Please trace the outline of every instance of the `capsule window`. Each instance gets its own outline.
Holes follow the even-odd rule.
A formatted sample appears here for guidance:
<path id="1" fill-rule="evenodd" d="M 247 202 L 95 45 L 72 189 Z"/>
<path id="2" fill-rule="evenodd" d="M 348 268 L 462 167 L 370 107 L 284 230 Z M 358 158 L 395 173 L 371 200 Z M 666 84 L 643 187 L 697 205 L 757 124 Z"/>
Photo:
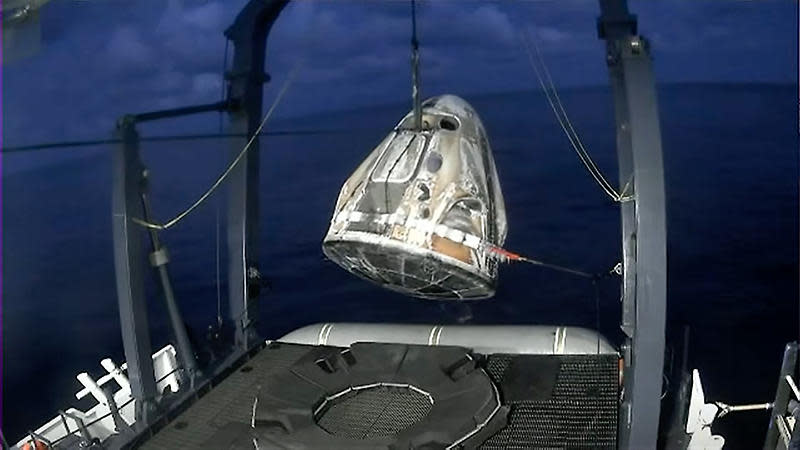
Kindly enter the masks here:
<path id="1" fill-rule="evenodd" d="M 443 162 L 441 154 L 435 152 L 431 152 L 428 156 L 425 164 L 426 168 L 429 172 L 434 173 L 438 171 L 441 167 Z"/>
<path id="2" fill-rule="evenodd" d="M 443 117 L 442 119 L 441 117 L 439 124 L 441 129 L 452 131 L 454 131 L 458 129 L 458 123 L 455 119 L 447 117 Z"/>

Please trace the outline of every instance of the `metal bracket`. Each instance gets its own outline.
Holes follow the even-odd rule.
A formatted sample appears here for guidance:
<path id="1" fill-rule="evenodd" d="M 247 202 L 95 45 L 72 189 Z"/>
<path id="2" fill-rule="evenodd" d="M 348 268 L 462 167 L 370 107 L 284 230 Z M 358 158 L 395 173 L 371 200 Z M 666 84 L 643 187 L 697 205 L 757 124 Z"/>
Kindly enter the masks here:
<path id="1" fill-rule="evenodd" d="M 129 424 L 121 417 L 118 406 L 114 397 L 112 389 L 109 385 L 105 385 L 102 389 L 106 397 L 112 419 L 113 419 L 117 432 L 128 434 L 134 433 Z"/>
<path id="2" fill-rule="evenodd" d="M 32 447 L 35 450 L 36 450 L 40 447 L 36 444 L 40 442 L 46 446 L 46 448 L 53 448 L 53 443 L 49 440 L 42 436 L 34 432 L 29 430 L 28 433 L 31 439 Z M 4 448 L 8 448 L 7 443 L 4 442 Z"/>
<path id="3" fill-rule="evenodd" d="M 166 247 L 162 247 L 150 253 L 149 258 L 151 265 L 156 268 L 165 265 L 170 261 L 168 252 Z"/>
<path id="4" fill-rule="evenodd" d="M 242 70 L 238 71 L 225 71 L 225 79 L 229 81 L 233 81 L 244 78 L 248 78 L 249 81 L 262 84 L 268 83 L 271 79 L 271 75 L 265 72 L 255 73 L 248 70 Z"/>
<path id="5" fill-rule="evenodd" d="M 755 404 L 741 405 L 731 405 L 718 401 L 713 403 L 720 409 L 716 417 L 716 418 L 720 418 L 725 416 L 733 412 L 750 411 L 768 410 L 772 408 L 773 404 L 768 402 L 766 403 Z"/>
<path id="6" fill-rule="evenodd" d="M 798 342 L 787 343 L 785 347 L 780 375 L 778 382 L 767 434 L 765 439 L 764 448 L 776 448 L 779 438 L 782 434 L 779 428 L 784 420 L 783 415 L 787 412 L 792 389 L 790 384 L 786 380 L 786 375 L 792 375 L 796 373 L 798 356 Z"/>
<path id="7" fill-rule="evenodd" d="M 81 418 L 73 414 L 66 412 L 60 409 L 58 412 L 62 418 L 67 418 L 71 419 L 75 422 L 78 427 L 79 434 L 81 435 L 81 446 L 87 446 L 91 444 L 92 438 L 85 424 Z"/>

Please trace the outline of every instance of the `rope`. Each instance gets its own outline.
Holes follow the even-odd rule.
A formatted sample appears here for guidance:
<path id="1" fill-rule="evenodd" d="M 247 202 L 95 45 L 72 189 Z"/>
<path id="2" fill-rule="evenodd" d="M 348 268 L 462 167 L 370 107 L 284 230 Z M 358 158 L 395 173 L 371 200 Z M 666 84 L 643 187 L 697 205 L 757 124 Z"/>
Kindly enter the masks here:
<path id="1" fill-rule="evenodd" d="M 88 429 L 90 427 L 112 415 L 111 410 L 109 412 L 101 416 L 96 418 L 90 422 L 84 424 L 84 428 Z M 67 427 L 68 433 L 52 442 L 53 446 L 57 445 L 59 443 L 68 437 L 73 435 L 81 429 L 77 429 L 73 431 Z M 160 382 L 164 380 L 168 377 L 172 375 L 182 368 L 181 366 L 174 368 L 174 369 L 157 380 L 156 379 L 156 383 Z M 136 400 L 133 396 L 121 405 L 117 405 L 117 411 L 121 410 L 128 405 Z"/>
<path id="2" fill-rule="evenodd" d="M 221 285 L 220 268 L 221 264 L 220 259 L 220 201 L 218 196 L 215 200 L 215 282 L 217 301 L 217 328 L 220 329 L 223 321 L 221 313 Z M 221 77 L 221 95 L 220 100 L 224 102 L 226 91 L 225 93 L 226 83 L 225 75 L 228 65 L 228 49 L 230 41 L 226 38 Z M 219 132 L 223 133 L 223 115 L 220 111 L 219 120 Z"/>
<path id="3" fill-rule="evenodd" d="M 601 322 L 600 297 L 600 289 L 598 281 L 616 272 L 616 266 L 607 273 L 603 273 L 593 274 L 579 270 L 570 268 L 563 266 L 545 262 L 524 256 L 490 244 L 484 244 L 484 248 L 493 256 L 505 262 L 510 262 L 514 261 L 523 262 L 576 276 L 591 280 L 594 295 L 595 305 L 595 316 L 597 336 L 597 354 L 600 354 L 600 326 Z"/>
<path id="4" fill-rule="evenodd" d="M 215 228 L 216 244 L 215 253 L 216 273 L 215 279 L 217 299 L 217 325 L 220 329 L 222 325 L 221 304 L 221 297 L 220 258 L 220 226 L 219 201 L 216 202 L 215 221 Z"/>
<path id="5" fill-rule="evenodd" d="M 273 103 L 265 115 L 255 132 L 235 159 L 231 162 L 227 168 L 206 192 L 196 200 L 193 204 L 170 220 L 162 224 L 148 222 L 135 217 L 130 218 L 133 222 L 148 228 L 160 230 L 165 230 L 172 227 L 202 204 L 222 183 L 233 170 L 245 155 L 275 110 L 277 106 L 293 80 L 296 72 L 297 66 L 295 66 L 284 83 Z"/>
<path id="6" fill-rule="evenodd" d="M 225 91 L 226 86 L 225 79 L 225 74 L 227 70 L 228 62 L 228 53 L 229 41 L 226 37 L 225 42 L 225 47 L 223 61 L 221 77 L 221 92 L 220 101 L 224 101 L 226 92 Z M 222 134 L 223 122 L 223 111 L 219 111 L 219 130 Z"/>
<path id="7" fill-rule="evenodd" d="M 72 141 L 62 141 L 16 146 L 7 146 L 2 148 L 2 154 L 6 154 L 30 151 L 44 150 L 77 147 L 83 147 L 114 144 L 118 144 L 124 142 L 120 139 L 93 139 L 95 140 Z M 203 134 L 165 135 L 161 136 L 141 137 L 137 140 L 141 142 L 159 142 L 203 140 L 210 139 L 220 139 L 249 137 L 249 135 L 242 133 L 206 133 Z M 282 130 L 262 132 L 258 136 L 284 136 L 352 133 L 353 129 L 347 130 L 327 129 L 313 129 L 311 130 Z"/>
<path id="8" fill-rule="evenodd" d="M 521 257 L 520 261 L 531 264 L 574 275 L 592 280 L 596 279 L 596 275 L 581 271 L 554 264 L 544 262 L 530 258 L 526 257 Z"/>
<path id="9" fill-rule="evenodd" d="M 601 182 L 604 186 L 610 190 L 618 197 L 620 197 L 612 186 L 602 174 L 599 169 L 589 155 L 581 141 L 579 135 L 573 126 L 565 110 L 548 68 L 543 59 L 537 42 L 534 38 L 533 42 L 537 57 L 541 64 L 543 70 L 558 106 L 570 131 L 574 137 L 582 154 L 585 156 L 585 160 L 590 164 L 593 171 L 599 178 L 598 182 Z"/>
<path id="10" fill-rule="evenodd" d="M 567 114 L 548 69 L 539 50 L 536 40 L 532 38 L 534 45 L 536 60 L 530 46 L 528 33 L 522 32 L 520 33 L 529 62 L 535 73 L 548 102 L 568 140 L 583 164 L 599 186 L 611 199 L 617 202 L 625 200 L 607 180 L 589 155 L 582 143 Z"/>
<path id="11" fill-rule="evenodd" d="M 563 266 L 545 262 L 531 258 L 523 256 L 505 249 L 492 245 L 486 243 L 485 247 L 488 252 L 499 259 L 505 262 L 523 262 L 538 266 L 547 268 L 558 271 L 593 280 L 598 278 L 600 276 L 579 270 L 570 268 Z"/>

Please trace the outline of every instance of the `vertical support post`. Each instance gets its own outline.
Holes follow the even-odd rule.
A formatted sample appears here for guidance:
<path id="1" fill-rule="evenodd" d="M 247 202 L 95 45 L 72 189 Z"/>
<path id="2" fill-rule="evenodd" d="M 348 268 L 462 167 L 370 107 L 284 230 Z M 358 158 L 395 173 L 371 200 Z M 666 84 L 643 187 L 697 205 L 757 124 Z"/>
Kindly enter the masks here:
<path id="1" fill-rule="evenodd" d="M 229 318 L 235 325 L 235 347 L 237 351 L 246 351 L 259 340 L 255 327 L 258 316 L 257 302 L 261 284 L 261 277 L 258 261 L 259 179 L 260 148 L 257 137 L 247 153 L 231 173 L 229 180 L 229 191 L 227 233 L 229 266 L 228 275 L 229 303 Z M 270 79 L 264 72 L 264 67 L 267 35 L 278 15 L 288 0 L 251 0 L 238 15 L 233 25 L 226 30 L 225 34 L 234 46 L 232 69 L 228 77 L 229 97 L 237 107 L 230 112 L 230 133 L 246 135 L 248 139 L 255 133 L 262 117 L 263 84 Z M 237 156 L 248 140 L 235 140 L 231 152 L 232 157 Z"/>
<path id="2" fill-rule="evenodd" d="M 109 408 L 109 413 L 111 416 L 116 429 L 118 433 L 122 433 L 129 434 L 133 432 L 129 424 L 124 420 L 119 411 L 118 405 L 114 397 L 113 389 L 109 384 L 105 384 L 102 389 L 107 401 Z"/>
<path id="3" fill-rule="evenodd" d="M 140 195 L 142 184 L 143 167 L 139 158 L 139 140 L 133 122 L 124 118 L 118 123 L 117 136 L 123 142 L 114 150 L 113 163 L 112 224 L 113 230 L 115 267 L 121 328 L 131 390 L 136 406 L 135 414 L 137 427 L 144 427 L 148 425 L 150 414 L 155 406 L 156 388 L 143 279 L 143 256 L 142 235 L 145 231 L 131 221 L 131 217 L 143 217 L 143 211 Z"/>
<path id="4" fill-rule="evenodd" d="M 63 419 L 65 417 L 73 420 L 75 423 L 81 437 L 80 447 L 88 447 L 92 441 L 92 437 L 87 428 L 82 418 L 72 413 L 67 412 L 60 410 L 58 412 Z M 29 432 L 30 435 L 36 439 L 36 437 L 33 432 Z M 48 445 L 48 447 L 52 447 L 52 445 Z"/>
<path id="5" fill-rule="evenodd" d="M 620 448 L 656 448 L 659 427 L 665 333 L 666 299 L 666 229 L 663 166 L 660 128 L 654 78 L 647 41 L 637 34 L 635 17 L 628 12 L 627 0 L 600 0 L 601 14 L 598 23 L 599 38 L 607 40 L 607 60 L 614 99 L 621 192 L 631 200 L 623 201 L 621 212 L 624 267 L 622 329 L 630 339 L 630 357 L 626 359 L 625 380 L 625 394 L 620 412 Z"/>
<path id="6" fill-rule="evenodd" d="M 778 422 L 783 419 L 783 415 L 787 413 L 790 396 L 790 388 L 785 378 L 788 375 L 794 375 L 796 371 L 798 347 L 798 343 L 794 342 L 786 345 L 784 353 L 782 365 L 777 385 L 775 398 L 770 416 L 770 420 L 763 449 L 768 450 L 777 449 L 780 435 L 778 428 L 779 426 Z"/>
<path id="7" fill-rule="evenodd" d="M 620 194 L 624 198 L 630 198 L 635 199 L 635 191 L 633 158 L 627 99 L 626 95 L 621 94 L 625 92 L 623 68 L 618 64 L 609 64 L 610 82 L 614 96 L 615 120 L 617 125 L 616 142 L 617 148 Z M 620 325 L 622 330 L 628 338 L 634 338 L 635 326 L 636 250 L 636 214 L 634 201 L 622 201 L 620 205 L 621 223 L 622 261 L 623 265 L 622 282 L 622 315 Z"/>

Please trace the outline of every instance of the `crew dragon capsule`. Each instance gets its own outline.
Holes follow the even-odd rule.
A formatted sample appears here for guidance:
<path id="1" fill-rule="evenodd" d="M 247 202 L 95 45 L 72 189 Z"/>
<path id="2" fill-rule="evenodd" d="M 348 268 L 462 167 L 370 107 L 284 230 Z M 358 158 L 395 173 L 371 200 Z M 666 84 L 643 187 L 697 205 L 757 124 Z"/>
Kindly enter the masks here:
<path id="1" fill-rule="evenodd" d="M 496 285 L 498 260 L 489 250 L 503 246 L 507 231 L 505 207 L 495 164 L 484 128 L 476 112 L 467 102 L 457 96 L 446 95 L 428 99 L 422 103 L 422 128 L 415 128 L 413 111 L 406 115 L 393 130 L 368 156 L 342 186 L 328 232 L 323 241 L 323 251 L 328 258 L 352 273 L 389 289 L 420 298 L 447 300 L 473 300 L 493 297 Z"/>

